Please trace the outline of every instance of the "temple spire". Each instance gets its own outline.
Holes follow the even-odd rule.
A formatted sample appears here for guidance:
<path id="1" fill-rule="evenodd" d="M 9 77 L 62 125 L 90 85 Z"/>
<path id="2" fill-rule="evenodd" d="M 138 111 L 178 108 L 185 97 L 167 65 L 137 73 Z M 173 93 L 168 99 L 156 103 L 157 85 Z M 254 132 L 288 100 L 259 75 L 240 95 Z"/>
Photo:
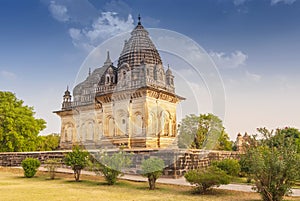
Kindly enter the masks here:
<path id="1" fill-rule="evenodd" d="M 105 63 L 106 64 L 107 64 L 111 65 L 112 63 L 111 59 L 110 58 L 110 54 L 108 50 L 107 53 L 107 57 Z"/>

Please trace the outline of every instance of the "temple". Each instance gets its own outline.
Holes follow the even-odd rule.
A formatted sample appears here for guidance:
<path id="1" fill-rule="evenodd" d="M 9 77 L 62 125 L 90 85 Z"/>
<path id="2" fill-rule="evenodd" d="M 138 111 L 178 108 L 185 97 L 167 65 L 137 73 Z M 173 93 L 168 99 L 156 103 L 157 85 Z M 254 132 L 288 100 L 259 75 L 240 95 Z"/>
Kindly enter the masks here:
<path id="1" fill-rule="evenodd" d="M 185 99 L 175 94 L 174 76 L 169 66 L 165 71 L 160 55 L 155 46 L 149 37 L 149 34 L 142 25 L 139 17 L 138 24 L 131 33 L 131 37 L 125 41 L 123 49 L 118 59 L 117 66 L 111 61 L 109 53 L 107 51 L 107 57 L 102 67 L 93 70 L 89 72 L 87 78 L 73 89 L 73 100 L 71 93 L 68 88 L 65 92 L 61 110 L 53 112 L 61 117 L 61 138 L 60 145 L 61 149 L 69 149 L 75 144 L 81 144 L 89 148 L 114 147 L 135 148 L 166 148 L 174 145 L 177 133 L 176 112 L 176 105 Z"/>

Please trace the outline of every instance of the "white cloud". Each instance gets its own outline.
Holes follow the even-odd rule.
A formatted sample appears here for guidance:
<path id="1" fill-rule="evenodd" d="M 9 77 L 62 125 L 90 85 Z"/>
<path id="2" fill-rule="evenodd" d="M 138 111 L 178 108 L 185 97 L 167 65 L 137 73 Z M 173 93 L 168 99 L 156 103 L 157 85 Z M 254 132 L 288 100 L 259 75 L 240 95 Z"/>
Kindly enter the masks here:
<path id="1" fill-rule="evenodd" d="M 91 26 L 88 26 L 80 29 L 74 28 L 69 28 L 69 33 L 75 46 L 82 48 L 88 51 L 92 50 L 95 47 L 105 40 L 111 37 L 124 32 L 132 30 L 134 27 L 134 21 L 131 14 L 128 15 L 127 19 L 123 19 L 119 18 L 117 13 L 113 12 L 102 12 L 100 17 L 99 17 L 93 22 Z"/>
<path id="2" fill-rule="evenodd" d="M 295 2 L 297 1 L 295 0 L 271 0 L 271 5 L 275 5 L 279 3 L 289 4 L 290 5 L 294 3 Z"/>
<path id="3" fill-rule="evenodd" d="M 209 54 L 219 69 L 220 68 L 237 68 L 241 66 L 245 65 L 246 59 L 247 61 L 248 56 L 242 52 L 238 50 L 230 54 L 227 54 L 223 52 L 210 52 Z"/>
<path id="4" fill-rule="evenodd" d="M 118 15 L 122 17 L 122 18 L 126 18 L 128 15 L 128 13 L 132 13 L 132 9 L 128 4 L 121 0 L 110 0 L 112 1 L 108 1 L 104 6 L 104 11 L 107 12 L 112 11 L 118 13 Z"/>
<path id="5" fill-rule="evenodd" d="M 76 40 L 80 40 L 83 36 L 83 33 L 82 35 L 81 30 L 74 28 L 70 28 L 69 31 L 69 33 L 72 39 Z"/>
<path id="6" fill-rule="evenodd" d="M 16 74 L 13 73 L 8 71 L 3 70 L 1 71 L 0 72 L 1 77 L 3 77 L 5 79 L 9 80 L 13 80 L 17 78 Z"/>
<path id="7" fill-rule="evenodd" d="M 294 3 L 295 2 L 297 1 L 295 0 L 270 0 L 271 4 L 271 5 L 275 5 L 279 3 L 289 4 L 290 5 Z M 235 6 L 239 6 L 242 5 L 248 1 L 251 1 L 249 0 L 233 0 L 233 2 Z"/>
<path id="8" fill-rule="evenodd" d="M 69 19 L 70 18 L 68 14 L 68 10 L 67 7 L 56 3 L 55 1 L 51 1 L 49 5 L 49 10 L 52 16 L 57 20 L 61 22 L 67 22 Z"/>
<path id="9" fill-rule="evenodd" d="M 246 72 L 246 76 L 247 78 L 256 82 L 260 81 L 261 79 L 261 75 L 256 74 L 248 72 L 247 70 Z"/>

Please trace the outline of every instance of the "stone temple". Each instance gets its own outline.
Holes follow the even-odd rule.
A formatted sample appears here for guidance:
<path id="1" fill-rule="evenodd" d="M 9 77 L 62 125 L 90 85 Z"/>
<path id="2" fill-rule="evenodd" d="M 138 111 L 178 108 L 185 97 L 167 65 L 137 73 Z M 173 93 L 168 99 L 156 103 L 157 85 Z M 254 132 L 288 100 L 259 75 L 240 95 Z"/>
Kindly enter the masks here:
<path id="1" fill-rule="evenodd" d="M 126 40 L 116 66 L 111 60 L 108 51 L 107 58 L 102 67 L 94 69 L 84 81 L 73 88 L 73 100 L 69 89 L 65 91 L 61 110 L 54 112 L 61 117 L 61 149 L 70 149 L 73 144 L 81 144 L 89 148 L 99 148 L 103 147 L 112 148 L 116 147 L 133 148 L 166 148 L 174 145 L 177 133 L 176 112 L 176 106 L 183 98 L 175 94 L 174 77 L 169 67 L 165 70 L 159 53 L 151 40 L 147 31 L 142 25 L 139 16 L 139 21 L 137 25 L 131 33 L 131 37 Z"/>

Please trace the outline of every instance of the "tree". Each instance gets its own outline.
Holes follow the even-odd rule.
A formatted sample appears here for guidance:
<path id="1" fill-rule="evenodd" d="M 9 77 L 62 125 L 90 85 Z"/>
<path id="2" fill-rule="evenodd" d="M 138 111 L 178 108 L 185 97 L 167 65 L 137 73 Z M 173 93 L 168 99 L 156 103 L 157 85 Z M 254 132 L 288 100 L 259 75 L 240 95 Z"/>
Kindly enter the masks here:
<path id="1" fill-rule="evenodd" d="M 40 161 L 37 159 L 31 158 L 27 158 L 23 160 L 21 164 L 24 171 L 24 176 L 28 178 L 30 178 L 34 176 L 36 174 L 37 170 L 38 169 L 40 165 Z"/>
<path id="2" fill-rule="evenodd" d="M 278 129 L 277 133 L 278 132 L 285 136 L 284 137 L 285 139 L 289 138 L 294 142 L 296 147 L 297 147 L 297 152 L 300 153 L 300 131 L 298 129 L 289 127 L 285 127 L 284 129 Z M 275 138 L 277 137 L 275 136 L 274 136 Z M 274 146 L 276 146 L 275 144 Z"/>
<path id="3" fill-rule="evenodd" d="M 46 122 L 42 119 L 36 119 L 34 116 L 35 114 L 32 107 L 24 105 L 22 100 L 18 100 L 14 94 L 10 92 L 6 92 L 0 91 L 0 152 L 8 152 L 27 151 L 31 151 L 36 150 L 36 144 L 39 132 L 45 128 Z"/>
<path id="4" fill-rule="evenodd" d="M 226 172 L 214 166 L 211 166 L 206 169 L 202 169 L 192 170 L 188 171 L 184 176 L 187 181 L 193 185 L 196 185 L 196 192 L 199 193 L 206 193 L 210 188 L 214 186 L 218 186 L 222 184 L 229 184 L 230 180 L 230 178 L 226 173 Z"/>
<path id="5" fill-rule="evenodd" d="M 117 177 L 122 174 L 122 169 L 129 167 L 132 161 L 131 160 L 131 156 L 125 153 L 125 152 L 119 151 L 121 152 L 114 153 L 110 155 L 106 153 L 95 154 L 93 158 L 97 160 L 92 164 L 92 167 L 93 171 L 97 174 L 102 174 L 104 175 L 105 179 L 109 185 L 114 185 L 117 181 Z"/>
<path id="6" fill-rule="evenodd" d="M 178 142 L 178 146 L 181 148 L 211 149 L 230 150 L 232 149 L 232 144 L 229 140 L 229 138 L 222 124 L 222 121 L 216 116 L 212 114 L 201 114 L 199 117 L 193 114 L 185 117 L 182 121 L 180 125 L 179 131 L 180 133 Z"/>
<path id="7" fill-rule="evenodd" d="M 214 149 L 219 150 L 232 151 L 233 149 L 233 143 L 230 139 L 228 135 L 225 131 L 225 129 L 223 129 L 219 137 Z"/>
<path id="8" fill-rule="evenodd" d="M 60 141 L 60 137 L 59 134 L 53 134 L 55 133 L 43 136 L 38 136 L 37 145 L 36 151 L 48 151 L 57 150 L 59 146 Z"/>
<path id="9" fill-rule="evenodd" d="M 149 188 L 150 190 L 154 190 L 155 188 L 156 181 L 162 174 L 163 169 L 165 166 L 165 165 L 163 160 L 159 158 L 148 158 L 150 159 L 143 160 L 141 165 L 142 171 L 142 175 L 148 178 Z"/>
<path id="10" fill-rule="evenodd" d="M 55 175 L 57 168 L 61 166 L 61 160 L 57 159 L 53 158 L 55 159 L 49 159 L 45 161 L 45 164 L 50 176 L 50 179 L 53 179 L 51 180 L 55 179 Z"/>
<path id="11" fill-rule="evenodd" d="M 178 146 L 181 148 L 195 148 L 196 144 L 195 143 L 195 139 L 198 135 L 198 137 L 197 141 L 202 144 L 204 140 L 204 138 L 202 135 L 198 134 L 199 120 L 200 122 L 199 116 L 197 116 L 193 114 L 189 115 L 188 115 L 183 118 L 179 126 L 179 133 L 180 133 L 178 141 Z M 203 139 L 199 139 L 199 137 L 203 137 Z"/>
<path id="12" fill-rule="evenodd" d="M 277 129 L 274 134 L 274 131 L 270 131 L 265 128 L 258 129 L 259 133 L 263 135 L 263 138 L 261 140 L 257 141 L 256 146 L 252 146 L 247 150 L 245 158 L 249 158 L 246 162 L 247 166 L 249 166 L 249 172 L 252 176 L 255 181 L 255 185 L 257 190 L 261 195 L 264 201 L 281 201 L 284 195 L 290 193 L 291 186 L 293 185 L 296 179 L 300 177 L 299 166 L 300 168 L 300 155 L 297 151 L 297 146 L 294 139 L 293 135 L 289 136 L 285 135 L 288 133 L 292 134 L 296 134 L 297 130 L 291 129 Z"/>
<path id="13" fill-rule="evenodd" d="M 65 157 L 65 161 L 66 165 L 71 166 L 71 167 L 74 172 L 74 177 L 76 182 L 78 182 L 80 178 L 81 170 L 87 166 L 89 162 L 89 154 L 88 152 L 83 150 L 78 146 L 74 146 L 72 150 L 72 152 L 67 153 Z"/>

